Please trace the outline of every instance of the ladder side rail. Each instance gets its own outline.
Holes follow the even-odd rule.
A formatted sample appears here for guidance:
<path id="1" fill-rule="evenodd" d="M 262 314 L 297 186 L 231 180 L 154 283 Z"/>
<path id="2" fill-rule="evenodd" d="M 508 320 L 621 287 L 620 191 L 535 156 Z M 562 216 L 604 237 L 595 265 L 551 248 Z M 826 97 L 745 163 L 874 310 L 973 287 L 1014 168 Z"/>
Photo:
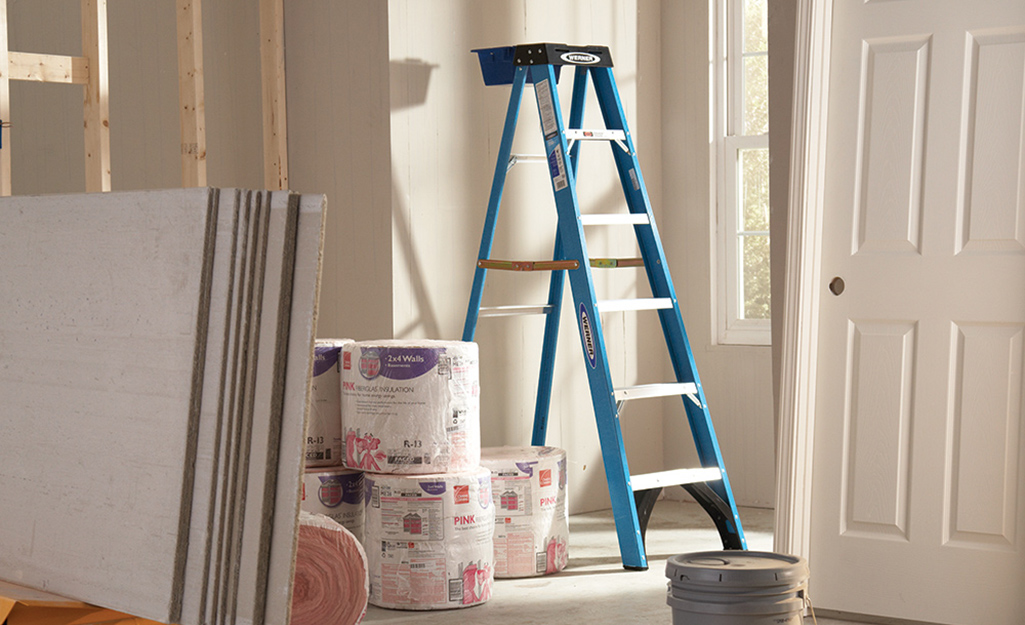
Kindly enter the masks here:
<path id="1" fill-rule="evenodd" d="M 543 447 L 546 443 L 546 438 L 557 347 L 566 270 L 552 271 L 548 296 L 548 304 L 551 308 L 546 317 L 543 338 L 538 386 L 536 396 L 534 421 L 531 445 Z M 553 260 L 565 260 L 560 238 L 557 231 L 553 253 Z"/>
<path id="2" fill-rule="evenodd" d="M 700 407 L 690 400 L 683 398 L 684 407 L 702 466 L 709 467 L 717 465 L 721 473 L 721 479 L 707 484 L 712 491 L 729 506 L 732 517 L 732 525 L 727 519 L 726 524 L 731 533 L 738 537 L 742 549 L 748 549 L 736 501 L 732 494 L 732 488 L 707 406 L 703 393 L 699 388 Z"/>
<path id="3" fill-rule="evenodd" d="M 568 124 L 568 128 L 577 129 L 582 128 L 589 74 L 587 67 L 577 66 L 575 70 L 570 113 Z M 576 141 L 570 150 L 570 160 L 572 165 L 575 181 L 578 170 L 578 162 L 581 142 Z"/>
<path id="4" fill-rule="evenodd" d="M 695 383 L 697 404 L 684 397 L 683 402 L 702 466 L 720 468 L 722 480 L 709 485 L 730 506 L 737 532 L 744 541 L 738 513 L 722 456 L 707 407 L 707 403 L 682 318 L 663 249 L 660 241 L 632 139 L 627 127 L 624 111 L 615 84 L 615 80 L 610 68 L 591 68 L 595 84 L 595 90 L 607 128 L 625 130 L 628 153 L 610 144 L 631 213 L 647 213 L 650 224 L 635 226 L 635 231 L 645 264 L 653 296 L 672 298 L 673 307 L 659 311 L 659 317 L 667 343 L 677 381 Z"/>
<path id="5" fill-rule="evenodd" d="M 566 162 L 567 147 L 557 93 L 553 67 L 549 65 L 534 65 L 531 70 L 549 163 L 549 172 L 558 212 L 559 232 L 566 258 L 580 260 L 580 267 L 568 273 L 575 304 L 574 308 L 581 339 L 599 436 L 622 559 L 627 568 L 647 568 L 638 517 L 633 498 L 622 435 L 615 403 L 611 375 L 606 357 L 600 318 L 595 306 L 594 291 L 579 212 L 573 172 Z"/>
<path id="6" fill-rule="evenodd" d="M 526 80 L 526 71 L 517 71 L 514 76 L 502 137 L 499 148 L 491 191 L 478 255 L 478 259 L 489 259 L 494 238 L 496 222 L 502 197 L 523 91 Z M 476 267 L 462 337 L 463 341 L 469 342 L 474 340 L 484 285 L 487 272 L 486 268 Z"/>
<path id="7" fill-rule="evenodd" d="M 532 445 L 539 446 L 545 445 L 556 354 L 565 277 L 565 271 L 554 271 L 551 276 L 548 297 L 548 303 L 552 311 L 546 317 L 538 385 L 536 397 Z M 576 67 L 574 78 L 569 124 L 569 128 L 581 128 L 589 73 L 585 67 Z M 570 150 L 570 166 L 573 172 L 575 184 L 580 143 L 578 141 Z M 564 260 L 561 241 L 557 231 L 553 256 L 553 260 Z"/>

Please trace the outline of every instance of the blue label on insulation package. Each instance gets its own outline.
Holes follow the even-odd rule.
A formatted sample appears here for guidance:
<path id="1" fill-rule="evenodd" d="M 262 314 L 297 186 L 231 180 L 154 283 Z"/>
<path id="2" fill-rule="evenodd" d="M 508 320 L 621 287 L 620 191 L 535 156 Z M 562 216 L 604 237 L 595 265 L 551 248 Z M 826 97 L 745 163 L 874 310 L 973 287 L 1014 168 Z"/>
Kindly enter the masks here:
<path id="1" fill-rule="evenodd" d="M 424 481 L 419 483 L 420 488 L 425 492 L 432 495 L 443 495 L 446 491 L 446 483 L 442 481 Z"/>
<path id="2" fill-rule="evenodd" d="M 318 376 L 330 370 L 335 367 L 341 350 L 341 346 L 315 346 L 313 372 L 314 377 Z"/>

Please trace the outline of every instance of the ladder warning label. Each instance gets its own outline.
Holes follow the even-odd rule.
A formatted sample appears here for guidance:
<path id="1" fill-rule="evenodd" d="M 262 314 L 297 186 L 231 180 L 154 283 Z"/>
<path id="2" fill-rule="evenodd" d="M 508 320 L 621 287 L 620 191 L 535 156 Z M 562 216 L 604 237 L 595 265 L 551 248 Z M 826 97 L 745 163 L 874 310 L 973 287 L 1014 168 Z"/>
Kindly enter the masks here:
<path id="1" fill-rule="evenodd" d="M 535 84 L 535 88 L 544 137 L 547 138 L 558 133 L 558 124 L 556 119 L 554 105 L 549 81 L 546 79 Z"/>
<path id="2" fill-rule="evenodd" d="M 564 159 L 562 153 L 561 146 L 556 144 L 548 155 L 548 162 L 553 183 L 556 192 L 560 191 L 568 186 Z"/>

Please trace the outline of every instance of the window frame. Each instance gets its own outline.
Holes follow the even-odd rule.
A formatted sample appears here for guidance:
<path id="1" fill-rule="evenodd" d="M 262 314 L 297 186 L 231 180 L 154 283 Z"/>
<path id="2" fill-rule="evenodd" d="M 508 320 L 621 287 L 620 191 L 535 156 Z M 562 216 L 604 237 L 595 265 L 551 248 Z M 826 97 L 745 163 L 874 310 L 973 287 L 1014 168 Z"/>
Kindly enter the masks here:
<path id="1" fill-rule="evenodd" d="M 713 168 L 716 172 L 713 208 L 715 219 L 714 272 L 715 296 L 713 302 L 714 337 L 717 344 L 763 346 L 771 344 L 771 319 L 747 319 L 743 317 L 743 261 L 741 239 L 754 234 L 768 236 L 768 232 L 744 232 L 741 201 L 741 185 L 740 157 L 743 150 L 768 149 L 768 133 L 757 135 L 742 135 L 744 66 L 742 13 L 744 0 L 711 0 L 713 10 L 710 31 L 712 67 L 712 123 L 715 151 Z"/>

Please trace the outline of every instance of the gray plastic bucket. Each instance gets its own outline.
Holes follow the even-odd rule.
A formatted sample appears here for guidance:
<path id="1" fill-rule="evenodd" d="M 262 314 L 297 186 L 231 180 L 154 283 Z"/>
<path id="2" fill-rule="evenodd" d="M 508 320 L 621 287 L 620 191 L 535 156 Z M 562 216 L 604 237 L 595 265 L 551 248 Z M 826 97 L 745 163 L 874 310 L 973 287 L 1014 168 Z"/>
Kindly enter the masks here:
<path id="1" fill-rule="evenodd" d="M 802 615 L 809 571 L 806 560 L 796 556 L 765 552 L 743 551 L 713 551 L 676 555 L 669 558 L 666 567 L 666 575 L 668 579 L 667 602 L 673 609 L 673 625 L 800 625 L 803 620 Z"/>

